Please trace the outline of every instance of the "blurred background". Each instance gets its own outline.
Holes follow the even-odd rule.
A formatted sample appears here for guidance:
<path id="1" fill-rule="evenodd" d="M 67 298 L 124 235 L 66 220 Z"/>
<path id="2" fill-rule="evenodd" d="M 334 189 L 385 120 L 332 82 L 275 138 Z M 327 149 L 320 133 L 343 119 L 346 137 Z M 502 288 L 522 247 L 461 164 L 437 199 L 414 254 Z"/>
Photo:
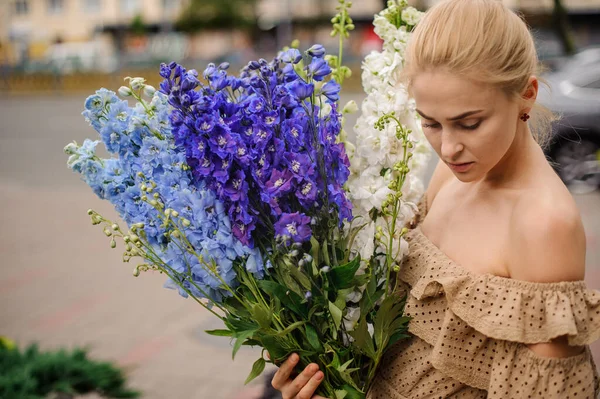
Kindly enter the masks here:
<path id="1" fill-rule="evenodd" d="M 157 86 L 159 62 L 177 61 L 187 67 L 203 70 L 208 62 L 230 62 L 234 72 L 252 59 L 273 57 L 278 49 L 299 38 L 302 50 L 317 42 L 337 52 L 337 39 L 331 39 L 329 19 L 335 14 L 336 0 L 0 0 L 0 245 L 2 256 L 0 268 L 0 334 L 16 341 L 21 346 L 38 341 L 43 349 L 86 345 L 94 358 L 111 361 L 127 370 L 130 385 L 144 392 L 143 398 L 262 398 L 264 380 L 243 387 L 243 382 L 260 351 L 244 347 L 232 362 L 229 339 L 205 335 L 204 330 L 221 328 L 210 315 L 175 292 L 161 288 L 164 278 L 151 272 L 134 279 L 130 265 L 121 263 L 121 250 L 111 250 L 100 229 L 90 225 L 86 210 L 91 207 L 108 217 L 117 218 L 110 205 L 100 200 L 67 167 L 63 147 L 73 139 L 79 142 L 97 135 L 81 116 L 85 98 L 102 86 L 116 91 L 126 76 L 142 76 Z M 554 139 L 547 152 L 579 205 L 587 233 L 587 281 L 591 288 L 600 289 L 600 70 L 600 0 L 505 0 L 506 4 L 523 14 L 535 34 L 538 53 L 548 69 L 544 76 L 553 89 L 540 92 L 540 101 L 564 117 L 554 128 Z M 360 80 L 360 62 L 366 54 L 382 46 L 371 25 L 374 14 L 387 5 L 385 0 L 356 0 L 351 13 L 357 27 L 343 52 L 354 73 L 343 89 L 342 103 L 352 99 L 359 103 L 363 98 Z M 424 0 L 411 2 L 423 11 L 436 2 Z M 597 361 L 600 357 L 600 345 L 593 347 Z M 348 131 L 354 124 L 352 117 L 347 123 Z"/>

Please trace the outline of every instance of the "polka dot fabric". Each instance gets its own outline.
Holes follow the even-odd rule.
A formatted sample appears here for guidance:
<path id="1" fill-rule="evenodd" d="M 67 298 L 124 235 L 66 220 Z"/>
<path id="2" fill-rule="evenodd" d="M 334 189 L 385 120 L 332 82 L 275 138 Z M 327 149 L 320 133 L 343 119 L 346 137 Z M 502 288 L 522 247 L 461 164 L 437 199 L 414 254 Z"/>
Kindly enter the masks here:
<path id="1" fill-rule="evenodd" d="M 412 318 L 409 329 L 413 337 L 396 345 L 384 357 L 376 379 L 368 395 L 368 399 L 459 398 L 549 398 L 563 399 L 596 398 L 600 392 L 598 374 L 588 344 L 600 338 L 600 292 L 588 290 L 584 282 L 534 283 L 514 280 L 497 276 L 473 274 L 451 260 L 429 241 L 420 229 L 418 216 L 406 237 L 410 250 L 398 276 L 402 288 L 400 294 L 408 294 L 405 311 Z M 585 345 L 584 353 L 567 358 L 544 358 L 531 351 L 526 344 L 546 342 L 563 335 L 567 335 L 570 345 Z M 426 197 L 419 204 L 421 216 L 426 214 Z"/>

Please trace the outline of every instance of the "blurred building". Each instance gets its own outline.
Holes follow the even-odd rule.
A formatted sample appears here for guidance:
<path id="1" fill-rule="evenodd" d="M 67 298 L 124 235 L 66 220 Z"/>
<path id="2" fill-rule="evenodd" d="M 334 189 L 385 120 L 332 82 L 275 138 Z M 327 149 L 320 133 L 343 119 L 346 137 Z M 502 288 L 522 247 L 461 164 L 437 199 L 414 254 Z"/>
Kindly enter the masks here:
<path id="1" fill-rule="evenodd" d="M 336 42 L 328 37 L 330 29 L 327 21 L 334 13 L 338 0 L 258 0 L 257 11 L 259 35 L 250 35 L 234 30 L 213 30 L 191 35 L 173 32 L 173 25 L 190 0 L 0 0 L 0 64 L 27 65 L 28 71 L 35 71 L 36 62 L 40 69 L 60 63 L 59 70 L 66 71 L 98 67 L 103 70 L 111 70 L 126 62 L 154 62 L 161 57 L 176 60 L 184 58 L 222 59 L 227 51 L 234 60 L 248 59 L 255 51 L 262 55 L 289 43 L 292 38 L 298 38 L 304 43 L 317 41 L 334 46 Z M 355 0 L 351 12 L 358 28 L 351 45 L 356 47 L 349 53 L 359 57 L 377 45 L 377 39 L 370 30 L 373 15 L 384 7 L 386 0 Z M 552 8 L 554 0 L 503 0 L 508 6 L 528 12 L 548 13 Z M 600 0 L 562 0 L 571 13 L 600 13 Z M 412 4 L 424 9 L 434 4 L 438 0 L 408 0 Z"/>

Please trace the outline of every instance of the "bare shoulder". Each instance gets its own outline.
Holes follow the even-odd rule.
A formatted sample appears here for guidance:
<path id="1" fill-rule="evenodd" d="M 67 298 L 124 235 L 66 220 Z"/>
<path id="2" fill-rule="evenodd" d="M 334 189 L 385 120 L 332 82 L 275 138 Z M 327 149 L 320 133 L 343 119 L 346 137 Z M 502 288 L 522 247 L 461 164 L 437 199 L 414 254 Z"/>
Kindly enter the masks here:
<path id="1" fill-rule="evenodd" d="M 433 201 L 437 194 L 444 185 L 454 177 L 453 173 L 447 165 L 441 160 L 439 160 L 434 171 L 427 188 L 427 205 L 429 209 Z"/>
<path id="2" fill-rule="evenodd" d="M 524 194 L 516 201 L 511 222 L 511 242 L 512 260 L 508 266 L 511 278 L 528 281 L 543 282 L 577 281 L 583 280 L 585 271 L 586 237 L 580 213 L 575 202 L 568 191 L 557 188 L 546 188 L 535 190 Z"/>

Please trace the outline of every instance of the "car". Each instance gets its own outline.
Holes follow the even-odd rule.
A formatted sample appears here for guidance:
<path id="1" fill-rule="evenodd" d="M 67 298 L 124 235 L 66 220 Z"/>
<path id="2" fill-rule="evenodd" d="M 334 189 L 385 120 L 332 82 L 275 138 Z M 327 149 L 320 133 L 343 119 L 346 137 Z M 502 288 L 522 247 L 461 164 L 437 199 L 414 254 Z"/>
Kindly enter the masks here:
<path id="1" fill-rule="evenodd" d="M 592 47 L 580 52 L 561 64 L 559 69 L 546 75 L 542 76 L 550 86 L 550 90 L 539 89 L 538 101 L 561 117 L 553 126 L 551 140 L 546 152 L 558 174 L 569 189 L 576 194 L 584 194 L 594 191 L 600 187 L 600 47 Z"/>

